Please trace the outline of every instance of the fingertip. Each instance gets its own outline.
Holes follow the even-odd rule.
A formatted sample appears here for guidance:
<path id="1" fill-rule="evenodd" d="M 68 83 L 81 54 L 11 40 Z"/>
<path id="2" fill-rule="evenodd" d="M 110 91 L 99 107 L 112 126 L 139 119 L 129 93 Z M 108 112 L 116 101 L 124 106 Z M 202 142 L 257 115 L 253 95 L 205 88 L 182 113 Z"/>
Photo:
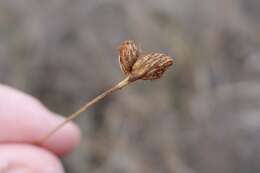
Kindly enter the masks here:
<path id="1" fill-rule="evenodd" d="M 47 139 L 46 140 L 43 144 L 43 146 L 52 151 L 56 154 L 60 155 L 64 155 L 68 153 L 74 149 L 79 143 L 81 138 L 81 133 L 79 127 L 73 122 L 69 122 L 69 123 L 65 125 L 55 133 Z M 64 118 L 58 115 L 54 114 L 53 116 L 52 114 L 52 124 L 49 129 L 48 127 L 48 132 L 43 135 L 46 135 L 51 130 L 61 123 L 65 120 Z"/>
<path id="2" fill-rule="evenodd" d="M 54 128 L 62 122 L 65 121 L 63 117 L 52 112 L 47 109 L 39 100 L 35 98 L 10 87 L 2 85 L 0 85 L 0 98 L 4 100 L 4 102 L 0 102 L 0 142 L 14 142 L 37 143 Z M 59 155 L 64 155 L 71 151 L 79 143 L 81 134 L 79 129 L 75 124 L 70 122 L 60 129 L 42 146 L 46 147 L 49 150 Z"/>

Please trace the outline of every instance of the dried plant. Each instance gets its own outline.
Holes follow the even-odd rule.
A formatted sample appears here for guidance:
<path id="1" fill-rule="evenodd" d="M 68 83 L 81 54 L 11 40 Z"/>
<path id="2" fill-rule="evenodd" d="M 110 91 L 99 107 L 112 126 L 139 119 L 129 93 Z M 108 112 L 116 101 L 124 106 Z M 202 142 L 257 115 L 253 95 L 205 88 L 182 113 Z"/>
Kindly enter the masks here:
<path id="1" fill-rule="evenodd" d="M 119 48 L 119 61 L 120 67 L 123 72 L 125 75 L 129 75 L 131 72 L 133 66 L 136 61 L 140 55 L 140 50 L 139 50 L 134 42 L 130 40 L 127 40 L 122 43 Z"/>
<path id="2" fill-rule="evenodd" d="M 140 79 L 145 80 L 153 80 L 161 78 L 163 74 L 173 63 L 172 58 L 164 54 L 160 53 L 151 53 L 144 55 L 140 55 L 140 50 L 133 41 L 127 40 L 122 43 L 119 48 L 119 63 L 122 71 L 126 77 L 120 82 L 116 85 L 110 89 L 99 95 L 95 98 L 86 104 L 77 111 L 66 118 L 63 122 L 48 133 L 39 143 L 42 144 L 52 135 L 61 128 L 69 122 L 77 117 L 83 112 L 87 110 L 88 108 L 96 103 L 100 100 L 118 90 L 121 89 L 131 83 Z"/>

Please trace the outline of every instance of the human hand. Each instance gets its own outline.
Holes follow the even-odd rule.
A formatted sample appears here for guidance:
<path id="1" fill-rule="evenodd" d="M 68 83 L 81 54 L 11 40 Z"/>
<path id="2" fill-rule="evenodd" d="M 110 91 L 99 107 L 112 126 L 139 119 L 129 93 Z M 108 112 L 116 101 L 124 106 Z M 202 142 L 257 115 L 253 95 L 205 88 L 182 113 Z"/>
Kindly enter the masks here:
<path id="1" fill-rule="evenodd" d="M 64 120 L 63 118 L 49 111 L 38 101 L 34 98 L 9 87 L 8 86 L 0 85 L 0 173 L 63 173 L 64 171 L 60 161 L 57 156 L 61 156 L 69 152 L 79 143 L 80 137 L 80 131 L 74 124 L 70 123 L 56 133 L 41 146 L 32 145 L 38 141 L 54 127 Z"/>

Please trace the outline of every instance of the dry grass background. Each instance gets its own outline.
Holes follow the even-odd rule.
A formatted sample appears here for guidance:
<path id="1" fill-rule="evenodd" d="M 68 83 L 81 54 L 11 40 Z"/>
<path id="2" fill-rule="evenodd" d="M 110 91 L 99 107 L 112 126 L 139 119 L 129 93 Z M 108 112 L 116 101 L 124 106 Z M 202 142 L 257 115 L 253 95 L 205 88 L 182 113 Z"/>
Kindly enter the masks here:
<path id="1" fill-rule="evenodd" d="M 44 0 L 1 0 L 0 5 L 0 81 L 32 94 L 41 100 L 52 110 L 65 115 L 69 114 L 85 102 L 111 86 L 123 77 L 117 61 L 117 47 L 124 39 L 134 39 L 147 51 L 163 52 L 175 57 L 176 64 L 161 80 L 152 82 L 140 82 L 102 101 L 77 120 L 84 134 L 83 140 L 75 152 L 63 159 L 68 172 L 117 173 L 147 172 L 162 173 L 172 172 L 185 173 L 242 173 L 246 172 L 255 173 L 260 172 L 260 31 L 260 2 L 256 0 L 159 0 L 128 1 L 116 0 Z"/>

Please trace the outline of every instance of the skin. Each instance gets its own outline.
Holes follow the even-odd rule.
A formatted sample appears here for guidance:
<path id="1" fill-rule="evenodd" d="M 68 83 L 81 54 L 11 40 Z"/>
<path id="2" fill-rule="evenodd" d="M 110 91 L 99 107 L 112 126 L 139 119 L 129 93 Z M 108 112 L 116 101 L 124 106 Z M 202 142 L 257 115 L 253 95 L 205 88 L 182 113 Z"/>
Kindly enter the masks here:
<path id="1" fill-rule="evenodd" d="M 35 145 L 40 139 L 54 127 L 62 122 L 64 118 L 50 111 L 45 107 L 36 99 L 10 87 L 2 85 L 0 85 L 0 173 L 63 173 L 64 171 L 58 156 L 62 156 L 71 152 L 80 141 L 80 132 L 77 126 L 73 123 L 69 123 L 48 139 L 44 145 Z"/>

